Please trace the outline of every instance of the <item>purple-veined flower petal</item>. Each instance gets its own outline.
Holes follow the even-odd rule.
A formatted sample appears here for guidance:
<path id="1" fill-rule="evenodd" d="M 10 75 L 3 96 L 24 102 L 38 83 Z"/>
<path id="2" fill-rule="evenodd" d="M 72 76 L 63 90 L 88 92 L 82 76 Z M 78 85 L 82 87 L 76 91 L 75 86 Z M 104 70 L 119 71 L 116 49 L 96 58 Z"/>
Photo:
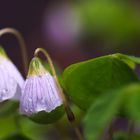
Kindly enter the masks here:
<path id="1" fill-rule="evenodd" d="M 26 80 L 22 90 L 22 95 L 20 101 L 20 110 L 21 114 L 25 114 L 25 115 L 29 116 L 35 113 L 37 113 L 41 111 L 50 112 L 56 108 L 57 107 L 61 105 L 62 105 L 62 99 L 60 98 L 59 91 L 56 84 L 55 80 L 51 74 L 47 72 L 45 74 L 39 75 L 35 75 L 27 78 L 27 80 Z"/>
<path id="2" fill-rule="evenodd" d="M 16 98 L 17 95 L 20 96 L 21 94 L 21 88 L 24 82 L 24 79 L 23 78 L 14 64 L 8 59 L 2 56 L 0 56 L 0 102 L 8 99 L 17 99 L 17 98 L 19 99 L 17 96 Z"/>

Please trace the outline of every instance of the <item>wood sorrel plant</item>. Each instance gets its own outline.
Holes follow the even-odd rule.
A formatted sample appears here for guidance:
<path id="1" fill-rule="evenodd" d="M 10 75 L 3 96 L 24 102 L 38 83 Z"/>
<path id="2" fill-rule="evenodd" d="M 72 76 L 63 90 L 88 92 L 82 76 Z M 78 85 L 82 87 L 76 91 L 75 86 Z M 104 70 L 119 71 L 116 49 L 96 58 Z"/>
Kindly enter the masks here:
<path id="1" fill-rule="evenodd" d="M 12 33 L 18 38 L 22 51 L 26 75 L 27 79 L 24 81 L 21 75 L 15 66 L 9 59 L 4 50 L 0 48 L 0 96 L 1 105 L 3 101 L 8 100 L 6 103 L 11 102 L 17 92 L 20 97 L 20 103 L 18 115 L 18 119 L 20 123 L 16 121 L 18 128 L 22 128 L 17 133 L 10 137 L 16 139 L 23 137 L 27 134 L 21 131 L 23 126 L 24 126 L 23 117 L 39 124 L 48 124 L 52 123 L 54 127 L 61 128 L 56 131 L 64 130 L 66 131 L 63 114 L 66 112 L 68 119 L 75 131 L 77 135 L 76 139 L 83 140 L 81 139 L 90 140 L 98 140 L 102 139 L 107 140 L 118 140 L 122 138 L 124 140 L 135 140 L 140 139 L 140 136 L 136 134 L 134 130 L 135 124 L 140 122 L 140 88 L 139 79 L 135 72 L 135 68 L 136 64 L 140 64 L 140 58 L 121 54 L 113 54 L 104 56 L 71 65 L 65 69 L 61 77 L 63 88 L 60 84 L 51 59 L 47 51 L 42 48 L 37 48 L 34 53 L 34 57 L 31 61 L 29 66 L 28 75 L 27 72 L 28 63 L 25 44 L 19 32 L 11 28 L 8 28 L 0 30 L 0 36 L 6 33 Z M 119 116 L 129 119 L 128 131 L 120 134 L 113 130 L 113 121 Z M 75 120 L 78 116 L 76 111 L 73 113 L 65 95 L 64 90 L 66 91 L 68 97 L 72 103 L 76 104 L 79 108 L 85 112 L 80 121 L 83 129 L 83 135 L 76 126 Z M 11 103 L 7 106 L 0 105 L 0 118 L 3 114 L 8 115 L 15 114 L 15 109 L 13 109 Z M 44 54 L 48 61 L 51 71 L 51 73 L 47 70 L 43 62 L 44 61 L 38 57 L 40 52 Z M 66 135 L 64 131 L 61 138 L 61 140 L 65 139 Z M 40 140 L 42 139 L 33 137 L 31 138 Z M 4 88 L 8 92 L 2 92 Z M 19 95 L 22 88 L 22 96 Z M 106 129 L 109 131 L 104 135 Z M 11 78 L 13 82 L 9 82 Z M 44 127 L 40 130 L 44 131 Z M 61 121 L 57 121 L 61 119 Z"/>

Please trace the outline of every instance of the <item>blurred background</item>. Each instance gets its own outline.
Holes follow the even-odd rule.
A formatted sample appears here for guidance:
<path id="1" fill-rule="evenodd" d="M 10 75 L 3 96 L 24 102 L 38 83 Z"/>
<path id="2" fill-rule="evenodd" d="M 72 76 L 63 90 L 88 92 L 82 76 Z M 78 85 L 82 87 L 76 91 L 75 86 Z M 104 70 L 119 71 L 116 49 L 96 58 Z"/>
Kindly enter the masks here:
<path id="1" fill-rule="evenodd" d="M 95 57 L 106 54 L 120 52 L 133 55 L 139 56 L 140 54 L 140 12 L 140 1 L 138 0 L 75 0 L 33 0 L 24 1 L 14 0 L 11 1 L 7 0 L 0 0 L 0 28 L 9 27 L 15 28 L 20 31 L 23 35 L 27 44 L 27 47 L 29 54 L 30 59 L 33 56 L 33 52 L 36 48 L 41 46 L 47 49 L 55 61 L 59 64 L 61 68 L 64 68 L 70 64 Z M 22 70 L 22 65 L 20 62 L 21 54 L 20 56 L 19 50 L 17 42 L 14 37 L 8 35 L 0 38 L 1 44 L 3 44 L 11 57 L 19 67 Z"/>
<path id="2" fill-rule="evenodd" d="M 38 47 L 44 47 L 49 52 L 53 59 L 62 70 L 67 66 L 73 63 L 103 55 L 113 53 L 122 53 L 140 56 L 140 0 L 58 0 L 19 0 L 0 0 L 0 28 L 9 27 L 15 28 L 20 31 L 23 35 L 25 39 L 30 60 L 33 56 L 34 50 Z M 20 70 L 23 71 L 23 67 L 21 61 L 21 54 L 18 45 L 17 40 L 13 36 L 9 35 L 4 35 L 0 40 L 1 43 L 5 48 L 7 52 L 11 58 L 15 63 Z"/>

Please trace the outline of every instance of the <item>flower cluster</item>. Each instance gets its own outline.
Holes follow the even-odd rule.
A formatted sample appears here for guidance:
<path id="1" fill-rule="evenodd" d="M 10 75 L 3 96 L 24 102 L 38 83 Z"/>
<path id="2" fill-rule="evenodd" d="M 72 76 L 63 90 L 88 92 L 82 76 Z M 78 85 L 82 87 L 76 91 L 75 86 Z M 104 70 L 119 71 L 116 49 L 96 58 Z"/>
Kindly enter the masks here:
<path id="1" fill-rule="evenodd" d="M 53 76 L 46 70 L 42 64 L 40 59 L 38 57 L 34 57 L 31 62 L 29 66 L 29 68 L 28 75 L 26 80 L 24 80 L 22 76 L 16 67 L 11 61 L 6 54 L 2 47 L 0 47 L 0 81 L 1 79 L 0 86 L 0 100 L 1 102 L 7 100 L 14 99 L 18 99 L 20 102 L 20 113 L 25 115 L 27 116 L 31 116 L 38 113 L 39 112 L 43 111 L 48 113 L 52 111 L 56 108 L 62 105 L 62 100 L 59 94 L 59 90 L 56 82 Z"/>

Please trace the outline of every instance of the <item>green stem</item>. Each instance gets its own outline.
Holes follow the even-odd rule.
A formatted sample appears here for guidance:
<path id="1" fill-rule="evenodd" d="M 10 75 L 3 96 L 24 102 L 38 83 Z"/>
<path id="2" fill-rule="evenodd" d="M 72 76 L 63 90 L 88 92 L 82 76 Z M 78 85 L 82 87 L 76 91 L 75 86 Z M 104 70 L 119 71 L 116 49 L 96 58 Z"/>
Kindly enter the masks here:
<path id="1" fill-rule="evenodd" d="M 20 120 L 20 116 L 17 114 L 16 113 L 14 117 L 16 128 L 18 133 L 21 133 L 21 127 Z"/>
<path id="2" fill-rule="evenodd" d="M 25 76 L 27 74 L 28 68 L 28 57 L 26 47 L 25 42 L 22 36 L 19 31 L 15 30 L 17 29 L 9 28 L 3 28 L 5 29 L 1 29 L 0 32 L 0 36 L 2 36 L 6 34 L 13 34 L 17 39 L 19 43 L 19 45 L 21 49 L 21 52 L 23 61 Z"/>
<path id="3" fill-rule="evenodd" d="M 49 64 L 51 68 L 52 74 L 54 77 L 56 81 L 56 85 L 57 84 L 60 95 L 61 99 L 62 97 L 64 107 L 69 121 L 74 129 L 75 132 L 79 140 L 83 140 L 82 134 L 81 133 L 79 129 L 74 125 L 75 119 L 74 114 L 71 109 L 67 100 L 63 91 L 63 89 L 62 89 L 57 76 L 52 60 L 50 56 L 46 50 L 42 48 L 37 48 L 34 53 L 34 56 L 38 56 L 38 53 L 41 52 L 44 54 L 47 59 Z"/>
<path id="4" fill-rule="evenodd" d="M 132 121 L 130 121 L 130 124 L 128 130 L 128 140 L 132 140 L 133 139 L 132 135 L 134 131 L 134 122 Z"/>
<path id="5" fill-rule="evenodd" d="M 79 140 L 84 140 L 83 136 L 82 135 L 79 128 L 75 126 L 74 125 L 74 129 L 77 136 Z"/>
<path id="6" fill-rule="evenodd" d="M 113 140 L 113 128 L 112 124 L 111 124 L 108 131 L 109 137 L 108 135 L 108 140 Z"/>

